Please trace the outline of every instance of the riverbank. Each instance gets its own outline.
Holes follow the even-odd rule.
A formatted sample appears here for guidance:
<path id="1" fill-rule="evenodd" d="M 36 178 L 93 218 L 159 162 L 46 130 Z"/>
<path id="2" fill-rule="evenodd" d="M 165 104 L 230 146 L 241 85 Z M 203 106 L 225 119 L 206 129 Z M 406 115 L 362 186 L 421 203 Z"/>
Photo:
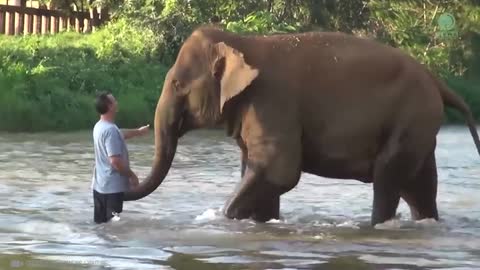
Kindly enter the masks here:
<path id="1" fill-rule="evenodd" d="M 119 101 L 120 107 L 118 121 L 124 126 L 134 126 L 141 123 L 152 123 L 153 113 L 167 69 L 165 65 L 154 58 L 156 47 L 156 39 L 153 33 L 147 29 L 128 24 L 126 20 L 120 20 L 93 34 L 85 35 L 69 32 L 48 36 L 32 36 L 20 37 L 0 36 L 0 113 L 1 117 L 0 130 L 33 132 L 53 130 L 58 131 L 89 129 L 97 118 L 93 105 L 95 91 L 111 90 Z"/>
<path id="2" fill-rule="evenodd" d="M 168 66 L 159 61 L 157 49 L 158 41 L 155 34 L 148 29 L 128 23 L 126 20 L 121 19 L 90 35 L 71 33 L 63 33 L 52 36 L 34 36 L 18 37 L 0 36 L 0 124 L 0 131 L 18 132 L 65 131 L 90 129 L 98 118 L 93 107 L 93 101 L 96 91 L 111 90 L 119 101 L 120 107 L 118 122 L 122 127 L 133 127 L 153 122 L 154 111 Z M 466 99 L 477 119 L 480 119 L 480 81 L 468 80 L 453 76 L 446 79 L 447 84 Z M 447 109 L 446 124 L 464 123 L 463 117 Z"/>

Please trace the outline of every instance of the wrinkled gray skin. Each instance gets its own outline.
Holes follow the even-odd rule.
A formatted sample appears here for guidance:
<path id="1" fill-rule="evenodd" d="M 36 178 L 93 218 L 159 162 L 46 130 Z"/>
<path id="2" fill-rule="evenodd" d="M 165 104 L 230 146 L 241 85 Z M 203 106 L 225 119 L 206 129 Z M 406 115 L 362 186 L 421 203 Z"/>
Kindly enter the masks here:
<path id="1" fill-rule="evenodd" d="M 413 219 L 438 218 L 436 202 L 437 186 L 437 171 L 435 160 L 436 135 L 441 125 L 445 104 L 461 111 L 466 118 L 479 153 L 480 144 L 471 113 L 464 101 L 452 92 L 423 66 L 399 50 L 373 41 L 339 33 L 310 33 L 291 35 L 259 36 L 241 36 L 206 27 L 198 29 L 185 41 L 174 64 L 168 72 L 155 113 L 155 159 L 149 176 L 134 190 L 125 194 L 127 200 L 137 200 L 150 194 L 161 184 L 168 172 L 175 154 L 178 141 L 187 131 L 200 128 L 224 127 L 228 135 L 236 139 L 242 154 L 242 180 L 225 208 L 225 215 L 230 218 L 264 221 L 279 217 L 280 196 L 297 185 L 302 171 L 320 176 L 341 179 L 353 179 L 373 184 L 374 193 L 373 200 L 372 225 L 383 222 L 394 217 L 400 197 L 410 205 Z"/>

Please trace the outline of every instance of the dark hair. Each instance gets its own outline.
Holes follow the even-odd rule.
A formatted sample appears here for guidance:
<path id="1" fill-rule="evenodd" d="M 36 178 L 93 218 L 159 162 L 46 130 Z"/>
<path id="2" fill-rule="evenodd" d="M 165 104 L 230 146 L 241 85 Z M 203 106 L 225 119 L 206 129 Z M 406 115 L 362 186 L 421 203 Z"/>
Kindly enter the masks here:
<path id="1" fill-rule="evenodd" d="M 108 106 L 112 103 L 109 97 L 107 96 L 111 94 L 110 92 L 104 91 L 106 92 L 101 92 L 97 94 L 95 101 L 95 107 L 97 112 L 102 115 L 108 112 Z"/>

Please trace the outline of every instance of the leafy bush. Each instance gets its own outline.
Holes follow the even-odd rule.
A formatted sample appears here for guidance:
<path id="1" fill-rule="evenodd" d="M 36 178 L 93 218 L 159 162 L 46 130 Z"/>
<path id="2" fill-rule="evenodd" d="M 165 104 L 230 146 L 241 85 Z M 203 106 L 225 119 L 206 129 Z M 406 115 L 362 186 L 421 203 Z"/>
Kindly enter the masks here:
<path id="1" fill-rule="evenodd" d="M 411 0 L 399 1 L 363 0 L 340 1 L 292 0 L 194 0 L 131 0 L 119 1 L 101 0 L 111 7 L 113 22 L 93 34 L 85 35 L 67 32 L 53 36 L 0 37 L 0 130 L 18 130 L 31 131 L 57 129 L 62 130 L 89 128 L 97 118 L 92 103 L 96 90 L 111 89 L 120 102 L 119 120 L 121 125 L 132 126 L 152 121 L 153 113 L 168 66 L 172 64 L 182 43 L 196 26 L 210 22 L 215 16 L 227 30 L 240 33 L 258 33 L 265 34 L 286 32 L 319 31 L 342 31 L 358 35 L 366 35 L 404 50 L 444 78 L 451 87 L 465 98 L 474 111 L 476 117 L 480 120 L 480 4 L 475 0 L 459 1 L 425 1 Z M 438 37 L 438 16 L 444 12 L 450 12 L 457 20 L 457 38 L 447 40 Z M 448 121 L 461 121 L 458 115 L 448 112 Z"/>
<path id="2" fill-rule="evenodd" d="M 218 17 L 221 23 L 229 30 L 236 32 L 249 32 L 264 33 L 289 32 L 298 30 L 303 24 L 296 21 L 294 17 L 286 17 L 279 13 L 273 13 L 267 10 L 260 9 L 268 7 L 271 11 L 278 10 L 284 10 L 284 6 L 278 0 L 269 7 L 267 1 L 246 0 L 238 1 L 200 0 L 193 1 L 183 0 L 128 0 L 119 8 L 114 16 L 119 18 L 124 17 L 131 19 L 140 25 L 153 30 L 158 38 L 159 44 L 159 55 L 161 60 L 168 65 L 173 63 L 181 45 L 196 27 L 202 24 L 210 23 L 213 17 Z M 294 10 L 294 7 L 292 7 L 286 10 Z"/>
<path id="3" fill-rule="evenodd" d="M 152 121 L 154 109 L 159 95 L 167 68 L 153 57 L 156 53 L 156 38 L 151 30 L 131 25 L 127 20 L 122 19 L 108 25 L 99 31 L 89 35 L 67 32 L 51 36 L 30 36 L 20 37 L 0 36 L 0 114 L 3 118 L 0 122 L 0 130 L 15 131 L 64 130 L 91 128 L 97 118 L 93 103 L 96 91 L 109 90 L 118 98 L 120 109 L 118 119 L 120 124 L 132 126 Z"/>
<path id="4" fill-rule="evenodd" d="M 232 21 L 227 23 L 226 29 L 233 32 L 242 33 L 254 33 L 261 34 L 280 33 L 297 32 L 301 25 L 297 23 L 295 25 L 284 22 L 279 22 L 275 19 L 271 13 L 267 12 L 253 12 L 247 15 L 245 19 L 237 21 Z"/>
<path id="5" fill-rule="evenodd" d="M 393 46 L 401 48 L 442 76 L 453 74 L 462 75 L 465 71 L 472 55 L 470 43 L 472 31 L 480 29 L 480 6 L 466 3 L 459 5 L 452 1 L 448 3 L 439 3 L 435 1 L 417 1 L 413 0 L 403 1 L 393 1 L 369 0 L 371 32 L 380 40 Z M 457 19 L 451 37 L 442 36 L 442 31 L 439 27 L 438 20 L 440 16 L 447 12 L 451 14 Z"/>

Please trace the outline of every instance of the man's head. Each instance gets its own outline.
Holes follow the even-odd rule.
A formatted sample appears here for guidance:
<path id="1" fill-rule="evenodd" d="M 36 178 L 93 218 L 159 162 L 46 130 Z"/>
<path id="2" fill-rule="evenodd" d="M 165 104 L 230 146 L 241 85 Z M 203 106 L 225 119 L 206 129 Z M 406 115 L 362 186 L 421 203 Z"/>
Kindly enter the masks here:
<path id="1" fill-rule="evenodd" d="M 113 118 L 115 115 L 118 109 L 117 108 L 117 102 L 113 95 L 111 93 L 107 92 L 102 92 L 97 95 L 95 102 L 95 106 L 96 110 L 99 114 L 103 116 L 103 115 L 108 116 Z"/>

